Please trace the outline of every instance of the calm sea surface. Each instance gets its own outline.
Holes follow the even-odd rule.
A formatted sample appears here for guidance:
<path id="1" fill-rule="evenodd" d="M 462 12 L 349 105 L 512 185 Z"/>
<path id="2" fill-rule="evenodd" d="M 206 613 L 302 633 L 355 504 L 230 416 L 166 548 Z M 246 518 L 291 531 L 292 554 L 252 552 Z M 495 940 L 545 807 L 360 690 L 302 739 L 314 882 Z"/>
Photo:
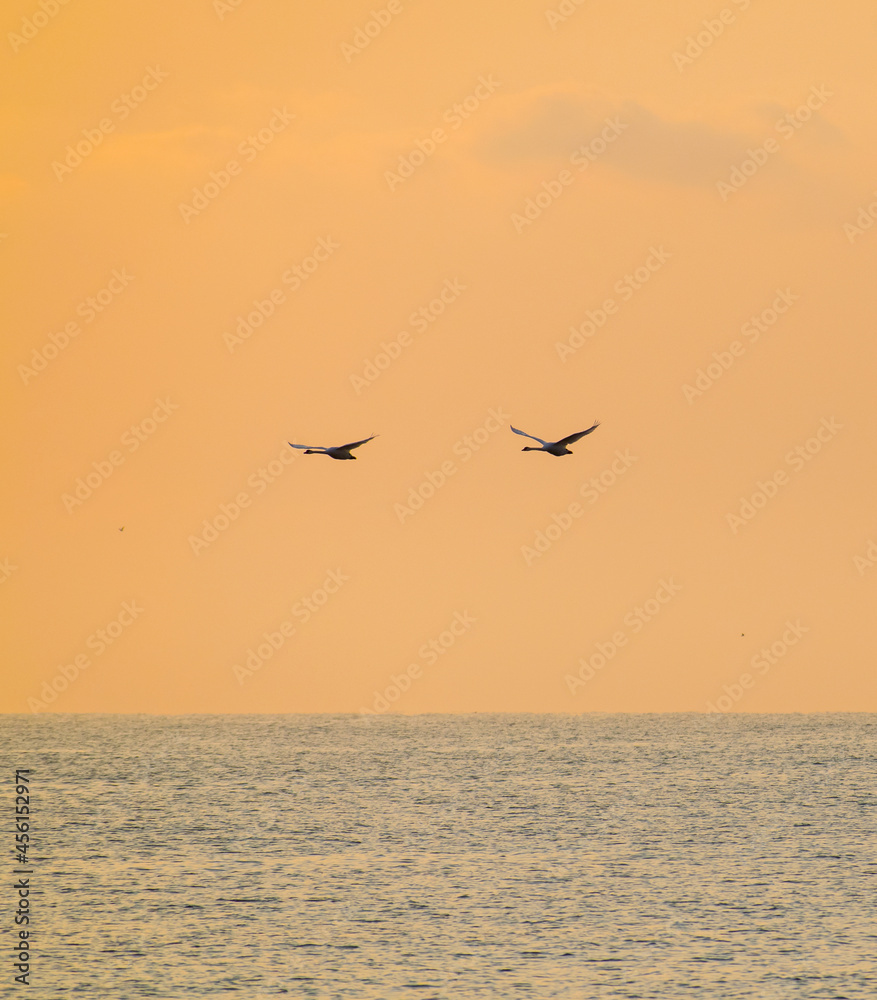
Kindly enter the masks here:
<path id="1" fill-rule="evenodd" d="M 47 998 L 321 998 L 577 998 L 869 998 L 877 998 L 876 715 L 383 716 L 368 724 L 350 716 L 55 716 L 0 716 L 3 858 L 1 995 Z M 30 768 L 33 810 L 31 988 L 14 984 L 13 776 L 16 766 Z"/>

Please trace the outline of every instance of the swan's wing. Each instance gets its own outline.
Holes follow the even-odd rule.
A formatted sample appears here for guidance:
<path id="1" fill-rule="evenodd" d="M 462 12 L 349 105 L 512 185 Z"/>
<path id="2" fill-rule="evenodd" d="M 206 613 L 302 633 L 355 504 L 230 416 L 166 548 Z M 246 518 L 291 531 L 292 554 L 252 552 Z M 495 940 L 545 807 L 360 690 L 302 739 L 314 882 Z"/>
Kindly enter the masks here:
<path id="1" fill-rule="evenodd" d="M 593 431 L 599 426 L 599 421 L 596 421 L 591 427 L 584 431 L 573 434 L 558 441 L 556 444 L 564 446 L 574 443 Z"/>
<path id="2" fill-rule="evenodd" d="M 373 435 L 367 438 L 353 443 L 347 444 L 340 446 L 339 450 L 345 450 L 349 451 L 360 446 L 376 437 L 378 435 Z"/>
<path id="3" fill-rule="evenodd" d="M 517 434 L 530 438 L 537 441 L 544 446 L 548 445 L 549 443 L 539 438 L 517 429 L 510 425 L 511 430 Z"/>
<path id="4" fill-rule="evenodd" d="M 291 447 L 299 449 L 318 450 L 325 451 L 326 449 L 321 446 L 308 446 L 299 444 L 295 444 L 288 442 Z"/>

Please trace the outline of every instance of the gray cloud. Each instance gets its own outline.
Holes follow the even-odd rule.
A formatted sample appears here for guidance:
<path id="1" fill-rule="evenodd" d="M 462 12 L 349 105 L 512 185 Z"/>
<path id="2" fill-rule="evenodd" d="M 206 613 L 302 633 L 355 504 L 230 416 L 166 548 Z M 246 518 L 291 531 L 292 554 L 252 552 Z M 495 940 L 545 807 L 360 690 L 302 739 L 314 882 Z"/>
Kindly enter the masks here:
<path id="1" fill-rule="evenodd" d="M 717 127 L 702 121 L 674 121 L 663 118 L 638 102 L 614 102 L 603 98 L 561 93 L 541 95 L 532 99 L 527 111 L 492 127 L 478 142 L 476 152 L 483 159 L 509 165 L 529 160 L 564 158 L 599 135 L 607 119 L 617 120 L 628 127 L 599 157 L 600 163 L 635 176 L 682 185 L 713 185 L 747 156 L 747 150 L 762 144 L 769 135 L 779 139 L 781 147 L 786 144 L 773 127 L 786 109 L 776 106 L 765 116 L 764 127 L 751 134 Z M 837 130 L 815 117 L 806 128 L 822 141 L 839 141 Z"/>

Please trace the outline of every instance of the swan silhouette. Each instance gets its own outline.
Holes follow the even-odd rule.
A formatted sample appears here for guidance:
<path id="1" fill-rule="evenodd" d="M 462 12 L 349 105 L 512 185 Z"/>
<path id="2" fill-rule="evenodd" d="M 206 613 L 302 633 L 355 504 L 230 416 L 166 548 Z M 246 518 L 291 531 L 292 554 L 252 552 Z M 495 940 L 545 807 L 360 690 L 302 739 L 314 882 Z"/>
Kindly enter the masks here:
<path id="1" fill-rule="evenodd" d="M 525 446 L 521 451 L 536 450 L 544 451 L 556 456 L 570 455 L 573 453 L 565 446 L 574 443 L 593 431 L 599 426 L 599 421 L 595 421 L 593 425 L 584 431 L 573 434 L 563 438 L 555 442 L 548 442 L 522 431 L 517 429 L 510 425 L 512 431 L 520 435 L 530 438 L 539 442 L 542 447 L 538 448 L 530 446 Z"/>
<path id="2" fill-rule="evenodd" d="M 339 446 L 325 448 L 325 447 L 308 446 L 287 442 L 291 447 L 304 450 L 306 454 L 325 454 L 334 459 L 341 460 L 356 460 L 356 456 L 350 454 L 351 450 L 355 449 L 373 439 L 378 435 L 373 435 L 368 438 L 355 442 Z"/>

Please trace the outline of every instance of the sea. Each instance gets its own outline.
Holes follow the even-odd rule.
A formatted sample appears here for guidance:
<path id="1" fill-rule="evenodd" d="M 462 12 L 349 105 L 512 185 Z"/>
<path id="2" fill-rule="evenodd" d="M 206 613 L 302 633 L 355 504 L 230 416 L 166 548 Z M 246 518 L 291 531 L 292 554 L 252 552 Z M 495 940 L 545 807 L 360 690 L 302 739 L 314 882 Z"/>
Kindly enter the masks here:
<path id="1" fill-rule="evenodd" d="M 768 715 L 764 714 L 544 715 L 533 714 L 192 716 L 76 715 L 0 716 L 3 858 L 1 995 L 57 1000 L 102 1000 L 302 997 L 404 1000 L 679 998 L 719 999 L 877 998 L 877 823 L 877 714 Z M 16 856 L 14 801 L 17 770 L 29 804 L 28 852 Z M 27 929 L 27 985 L 17 981 L 19 931 Z"/>

